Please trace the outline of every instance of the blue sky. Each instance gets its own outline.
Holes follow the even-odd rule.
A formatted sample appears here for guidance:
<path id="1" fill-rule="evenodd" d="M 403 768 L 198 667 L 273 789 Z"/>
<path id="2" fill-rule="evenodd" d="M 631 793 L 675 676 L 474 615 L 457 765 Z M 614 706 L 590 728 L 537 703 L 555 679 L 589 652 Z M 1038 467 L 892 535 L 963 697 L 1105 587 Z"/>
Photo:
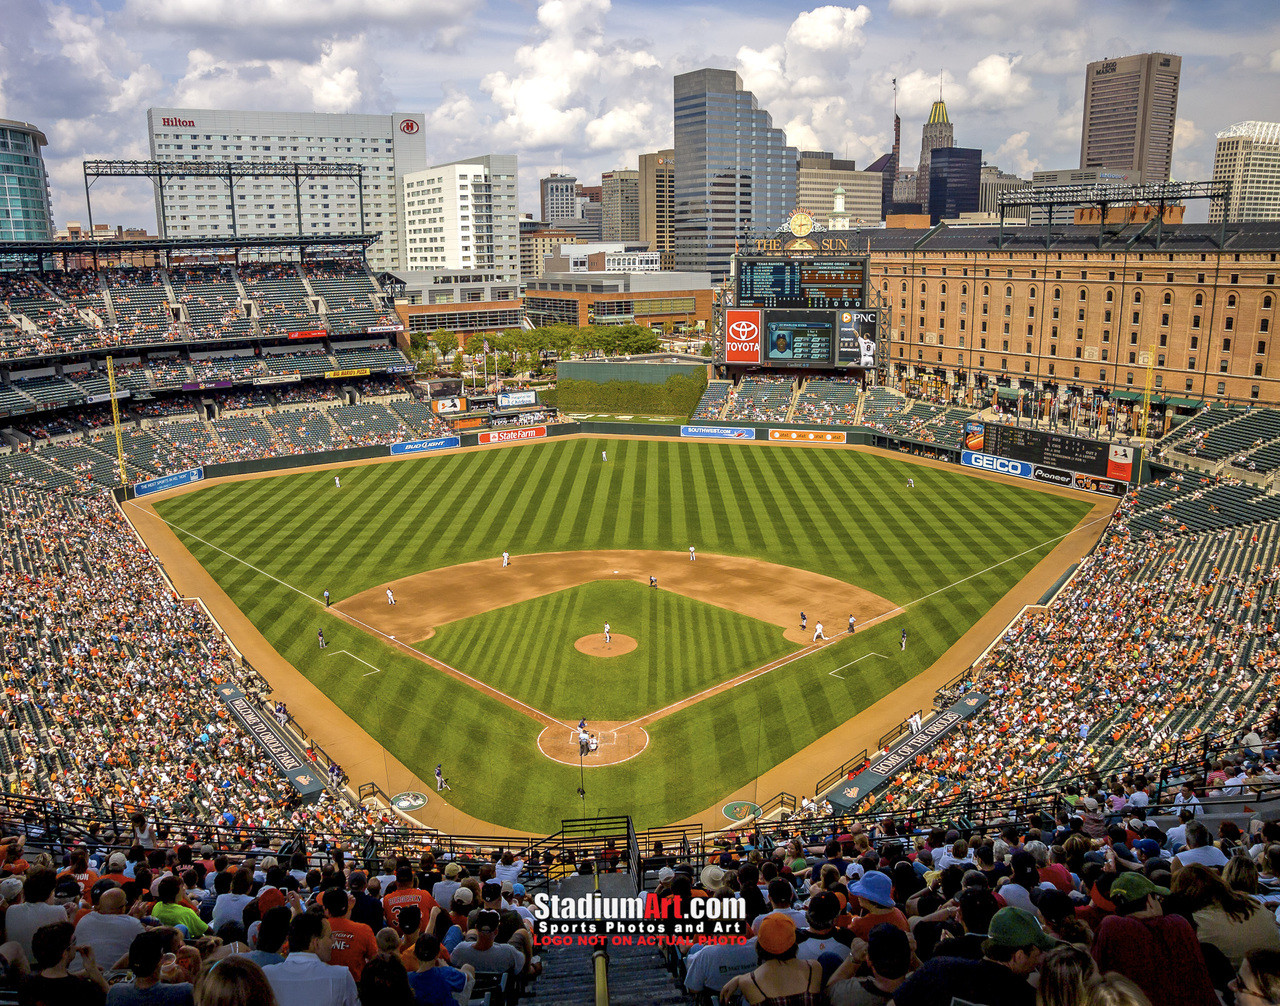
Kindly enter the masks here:
<path id="1" fill-rule="evenodd" d="M 921 124 L 941 78 L 958 145 L 982 147 L 985 160 L 1017 173 L 1077 164 L 1085 63 L 1092 59 L 1158 49 L 1183 56 L 1174 177 L 1209 178 L 1215 132 L 1238 120 L 1280 120 L 1280 5 L 1272 2 L 1037 0 L 884 0 L 849 6 L 740 1 L 694 3 L 587 0 L 112 0 L 106 3 L 6 0 L 0 43 L 0 117 L 32 121 L 47 131 L 56 221 L 85 220 L 81 161 L 87 157 L 146 156 L 145 109 L 154 106 L 378 112 L 421 111 L 427 115 L 426 146 L 432 163 L 484 152 L 516 153 L 521 161 L 521 210 L 537 212 L 537 177 L 560 168 L 590 182 L 610 168 L 635 166 L 638 153 L 671 143 L 671 75 L 704 66 L 734 67 L 797 147 L 825 147 L 864 165 L 891 146 L 893 76 L 898 78 L 905 164 L 917 159 Z M 95 220 L 155 228 L 154 205 L 145 182 L 95 187 Z"/>

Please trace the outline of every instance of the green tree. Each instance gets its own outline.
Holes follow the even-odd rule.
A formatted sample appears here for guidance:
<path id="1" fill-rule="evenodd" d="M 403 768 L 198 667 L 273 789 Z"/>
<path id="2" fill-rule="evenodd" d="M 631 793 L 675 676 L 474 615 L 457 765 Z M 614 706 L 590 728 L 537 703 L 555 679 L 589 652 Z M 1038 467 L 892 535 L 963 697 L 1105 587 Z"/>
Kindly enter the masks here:
<path id="1" fill-rule="evenodd" d="M 446 361 L 457 351 L 459 345 L 459 341 L 458 337 L 454 332 L 446 330 L 442 330 L 434 333 L 433 340 Z"/>
<path id="2" fill-rule="evenodd" d="M 479 357 L 483 352 L 483 346 L 485 337 L 479 333 L 474 333 L 467 337 L 465 343 L 465 351 L 467 355 L 474 357 Z"/>

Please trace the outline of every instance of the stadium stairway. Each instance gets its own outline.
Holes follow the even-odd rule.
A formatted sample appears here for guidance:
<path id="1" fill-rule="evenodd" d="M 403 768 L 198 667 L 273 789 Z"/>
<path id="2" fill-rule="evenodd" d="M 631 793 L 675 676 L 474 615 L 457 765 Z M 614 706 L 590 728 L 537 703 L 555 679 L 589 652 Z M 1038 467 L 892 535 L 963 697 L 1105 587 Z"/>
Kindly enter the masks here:
<path id="1" fill-rule="evenodd" d="M 608 981 L 610 1006 L 671 1006 L 689 1001 L 665 967 L 656 947 L 648 946 L 608 947 Z M 541 949 L 544 971 L 532 987 L 538 1001 L 569 1006 L 595 1006 L 593 947 L 575 945 L 568 947 L 545 947 Z"/>

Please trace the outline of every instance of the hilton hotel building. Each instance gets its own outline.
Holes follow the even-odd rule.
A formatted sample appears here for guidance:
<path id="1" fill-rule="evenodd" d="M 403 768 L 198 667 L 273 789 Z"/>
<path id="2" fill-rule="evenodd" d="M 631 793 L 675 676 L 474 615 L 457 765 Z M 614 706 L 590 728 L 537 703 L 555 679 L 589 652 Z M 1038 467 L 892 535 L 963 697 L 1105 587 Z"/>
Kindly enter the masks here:
<path id="1" fill-rule="evenodd" d="M 364 231 L 381 233 L 381 239 L 368 250 L 369 265 L 376 270 L 401 270 L 407 265 L 401 176 L 427 168 L 424 116 L 420 113 L 381 115 L 233 111 L 183 108 L 151 108 L 146 112 L 151 158 L 158 161 L 210 160 L 247 161 L 259 160 L 364 164 Z M 166 183 L 163 215 L 157 195 L 158 234 L 166 238 L 207 238 L 231 234 L 231 214 L 226 182 L 218 178 L 177 178 Z M 246 178 L 236 183 L 236 225 L 240 237 L 291 236 L 299 233 L 293 180 L 286 178 Z M 303 233 L 318 236 L 360 233 L 360 202 L 355 179 L 316 177 L 303 179 L 301 204 Z"/>
<path id="2" fill-rule="evenodd" d="M 934 391 L 1001 388 L 1104 395 L 1127 402 L 1141 398 L 1150 359 L 1156 400 L 1178 408 L 1205 401 L 1280 404 L 1280 348 L 1273 342 L 1280 298 L 1280 223 L 1198 224 L 1166 224 L 1158 243 L 1155 222 L 1150 224 L 1055 226 L 1052 235 L 1035 226 L 1007 227 L 1001 247 L 997 227 L 863 230 L 828 235 L 846 241 L 852 252 L 869 254 L 869 284 L 890 316 L 886 382 Z"/>

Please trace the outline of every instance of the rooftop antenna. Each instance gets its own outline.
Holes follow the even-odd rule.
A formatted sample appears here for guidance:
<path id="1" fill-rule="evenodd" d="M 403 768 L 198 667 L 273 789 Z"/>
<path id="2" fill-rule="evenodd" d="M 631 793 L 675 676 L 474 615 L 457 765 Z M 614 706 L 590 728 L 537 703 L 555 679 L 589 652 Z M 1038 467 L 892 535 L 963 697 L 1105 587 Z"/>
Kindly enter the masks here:
<path id="1" fill-rule="evenodd" d="M 944 69 L 940 68 L 939 79 L 939 101 L 943 100 L 942 99 L 943 83 L 943 70 Z"/>
<path id="2" fill-rule="evenodd" d="M 897 115 L 897 94 L 896 77 L 892 78 L 893 92 L 893 104 L 895 116 Z"/>

